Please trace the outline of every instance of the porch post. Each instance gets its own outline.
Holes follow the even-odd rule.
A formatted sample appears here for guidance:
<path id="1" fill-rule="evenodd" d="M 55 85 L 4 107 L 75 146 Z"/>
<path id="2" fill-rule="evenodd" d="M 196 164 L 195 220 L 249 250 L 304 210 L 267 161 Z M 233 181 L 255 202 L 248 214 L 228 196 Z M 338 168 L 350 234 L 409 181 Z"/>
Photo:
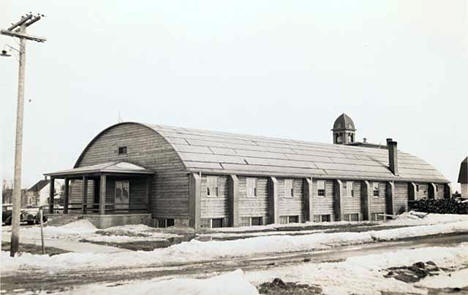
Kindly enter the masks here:
<path id="1" fill-rule="evenodd" d="M 151 196 L 151 183 L 152 176 L 148 176 L 146 179 L 146 187 L 147 211 L 151 213 L 152 213 L 153 209 L 152 207 Z"/>
<path id="2" fill-rule="evenodd" d="M 87 213 L 87 203 L 88 185 L 88 181 L 86 176 L 83 176 L 82 181 L 82 213 L 85 214 Z"/>
<path id="3" fill-rule="evenodd" d="M 99 205 L 99 213 L 101 214 L 105 214 L 106 190 L 106 175 L 102 174 L 100 177 L 100 186 Z"/>
<path id="4" fill-rule="evenodd" d="M 54 177 L 50 177 L 49 195 L 49 212 L 51 215 L 54 211 L 54 203 L 55 185 L 55 179 Z"/>
<path id="5" fill-rule="evenodd" d="M 68 214 L 69 196 L 69 179 L 67 178 L 65 178 L 64 188 L 65 192 L 64 193 L 64 205 L 63 212 L 64 214 Z"/>

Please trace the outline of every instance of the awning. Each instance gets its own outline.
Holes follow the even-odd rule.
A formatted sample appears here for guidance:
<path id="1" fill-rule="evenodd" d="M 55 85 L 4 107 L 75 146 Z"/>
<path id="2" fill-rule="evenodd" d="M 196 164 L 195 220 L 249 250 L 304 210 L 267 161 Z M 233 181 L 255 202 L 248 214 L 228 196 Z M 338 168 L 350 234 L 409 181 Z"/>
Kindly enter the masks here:
<path id="1" fill-rule="evenodd" d="M 127 162 L 120 161 L 118 162 L 108 162 L 89 166 L 85 166 L 72 169 L 65 170 L 54 172 L 49 173 L 45 173 L 44 175 L 57 178 L 70 177 L 77 177 L 87 175 L 115 174 L 129 175 L 130 174 L 141 175 L 145 175 L 154 174 L 154 172 L 138 165 Z"/>

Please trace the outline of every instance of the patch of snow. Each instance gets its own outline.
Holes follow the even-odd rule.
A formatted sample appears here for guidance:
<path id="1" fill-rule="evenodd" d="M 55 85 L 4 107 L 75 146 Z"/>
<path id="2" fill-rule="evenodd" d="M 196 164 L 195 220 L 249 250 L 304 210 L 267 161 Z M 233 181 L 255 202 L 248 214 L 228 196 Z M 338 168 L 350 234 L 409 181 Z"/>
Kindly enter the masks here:
<path id="1" fill-rule="evenodd" d="M 447 223 L 452 223 L 457 222 L 468 221 L 468 215 L 464 214 L 444 214 L 426 213 L 414 211 L 410 211 L 401 214 L 396 217 L 396 219 L 390 220 L 382 224 L 382 226 L 391 225 L 427 225 Z"/>
<path id="2" fill-rule="evenodd" d="M 181 294 L 190 295 L 216 295 L 220 294 L 227 295 L 258 295 L 257 289 L 245 279 L 244 274 L 242 270 L 236 270 L 236 271 L 223 274 L 206 279 L 182 279 L 160 280 L 140 281 L 124 285 L 114 286 L 93 285 L 62 293 L 71 295 L 78 294 L 104 294 L 123 295 L 130 294 L 147 295 L 154 294 L 177 295 Z"/>
<path id="3" fill-rule="evenodd" d="M 443 288 L 461 288 L 468 287 L 468 268 L 449 273 L 445 273 L 437 276 L 427 277 L 422 280 L 416 284 L 416 286 L 428 288 L 440 289 Z"/>
<path id="4" fill-rule="evenodd" d="M 44 226 L 44 236 L 51 238 L 56 238 L 66 236 L 75 236 L 91 234 L 96 233 L 97 229 L 92 223 L 85 219 L 81 219 L 61 226 Z M 36 227 L 28 227 L 20 229 L 20 234 L 22 235 L 34 237 L 40 236 L 40 227 L 34 226 Z"/>
<path id="5" fill-rule="evenodd" d="M 407 265 L 411 265 L 416 262 L 430 260 L 442 267 L 451 267 L 455 265 L 462 265 L 468 263 L 468 244 L 465 243 L 457 247 L 433 247 L 393 251 L 379 254 L 351 257 L 342 262 L 334 263 L 307 263 L 299 265 L 281 267 L 260 271 L 246 272 L 246 278 L 252 283 L 257 285 L 263 282 L 270 281 L 279 276 L 283 281 L 310 284 L 316 284 L 322 287 L 324 294 L 336 295 L 349 294 L 358 294 L 371 295 L 380 293 L 380 291 L 421 294 L 427 294 L 427 290 L 422 289 L 410 284 L 391 278 L 384 278 L 382 270 L 392 267 Z M 463 273 L 457 275 L 456 280 L 463 279 Z M 465 272 L 465 281 L 467 276 Z"/>

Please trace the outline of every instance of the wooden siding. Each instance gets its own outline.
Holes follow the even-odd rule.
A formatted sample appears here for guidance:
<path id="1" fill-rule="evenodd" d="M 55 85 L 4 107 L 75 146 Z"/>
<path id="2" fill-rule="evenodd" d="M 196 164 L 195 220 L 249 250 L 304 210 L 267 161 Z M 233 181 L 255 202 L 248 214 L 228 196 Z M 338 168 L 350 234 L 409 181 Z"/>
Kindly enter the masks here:
<path id="1" fill-rule="evenodd" d="M 285 189 L 285 178 L 281 179 L 278 179 L 279 189 L 279 205 L 278 212 L 279 216 L 299 216 L 299 222 L 303 221 L 304 211 L 304 202 L 303 179 L 292 179 L 292 183 L 294 194 L 292 197 L 289 197 L 289 193 Z"/>
<path id="2" fill-rule="evenodd" d="M 189 219 L 188 204 L 189 179 L 185 168 L 178 155 L 170 144 L 160 135 L 151 129 L 139 124 L 129 123 L 125 123 L 110 128 L 101 133 L 87 148 L 83 153 L 75 166 L 75 168 L 113 161 L 126 161 L 146 168 L 155 171 L 156 175 L 153 177 L 151 192 L 152 199 L 151 201 L 153 218 L 178 218 Z M 121 146 L 127 146 L 127 155 L 118 155 L 118 148 Z"/>
<path id="3" fill-rule="evenodd" d="M 419 191 L 416 192 L 417 195 L 416 200 L 425 199 L 423 198 L 428 198 L 429 194 L 429 185 L 426 183 L 416 183 L 416 185 L 419 185 Z"/>
<path id="4" fill-rule="evenodd" d="M 436 188 L 437 188 L 435 195 L 435 198 L 438 199 L 443 199 L 444 197 L 444 192 L 445 188 L 444 184 L 436 184 Z"/>
<path id="5" fill-rule="evenodd" d="M 224 218 L 229 217 L 229 197 L 228 176 L 215 176 L 217 179 L 218 194 L 207 196 L 207 176 L 202 176 L 201 181 L 201 218 Z"/>
<path id="6" fill-rule="evenodd" d="M 313 187 L 312 214 L 315 215 L 331 215 L 331 220 L 334 220 L 334 211 L 333 207 L 334 203 L 334 185 L 333 180 L 325 180 L 325 196 L 317 196 L 317 180 L 313 179 L 312 183 Z"/>
<path id="7" fill-rule="evenodd" d="M 393 197 L 394 203 L 394 212 L 395 214 L 399 214 L 408 210 L 408 183 L 395 182 L 395 186 L 394 193 L 394 199 Z"/>
<path id="8" fill-rule="evenodd" d="M 247 196 L 246 177 L 241 176 L 239 179 L 239 214 L 241 218 L 250 217 L 263 217 L 263 222 L 265 225 L 268 221 L 269 215 L 269 206 L 268 179 L 260 177 L 256 178 L 256 182 L 257 194 L 255 197 Z"/>
<path id="9" fill-rule="evenodd" d="M 371 193 L 370 202 L 371 202 L 370 206 L 370 210 L 371 214 L 374 213 L 385 213 L 386 211 L 386 183 L 384 182 L 379 182 L 379 196 L 375 196 L 373 195 L 373 191 L 369 192 Z M 372 189 L 372 182 L 371 184 L 371 191 Z"/>
<path id="10" fill-rule="evenodd" d="M 342 198 L 343 202 L 344 214 L 346 214 L 359 213 L 360 218 L 362 213 L 361 210 L 361 185 L 360 181 L 353 181 L 353 184 L 354 196 L 349 196 L 346 194 L 346 190 L 344 190 L 344 197 Z M 343 181 L 344 184 L 347 181 Z"/>

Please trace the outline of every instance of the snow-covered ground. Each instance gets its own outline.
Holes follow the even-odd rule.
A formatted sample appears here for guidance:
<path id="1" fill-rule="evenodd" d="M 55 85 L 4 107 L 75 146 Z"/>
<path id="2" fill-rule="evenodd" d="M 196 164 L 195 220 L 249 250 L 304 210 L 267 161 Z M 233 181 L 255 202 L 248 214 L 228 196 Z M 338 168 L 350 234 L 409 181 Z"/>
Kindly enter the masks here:
<path id="1" fill-rule="evenodd" d="M 410 211 L 398 215 L 396 219 L 390 220 L 384 223 L 380 224 L 385 226 L 390 225 L 406 225 L 410 226 L 440 224 L 468 221 L 468 215 L 464 214 L 445 214 L 425 213 Z"/>
<path id="2" fill-rule="evenodd" d="M 163 232 L 157 229 L 142 224 L 136 225 L 117 226 L 99 230 L 91 223 L 85 219 L 81 219 L 62 226 L 44 226 L 44 237 L 47 239 L 56 239 L 76 241 L 85 240 L 95 242 L 125 243 L 129 242 L 148 241 L 158 241 L 164 240 L 180 236 L 176 234 Z M 21 227 L 20 232 L 21 236 L 38 240 L 40 239 L 40 228 L 36 226 L 34 227 Z M 11 227 L 5 227 L 4 231 L 8 232 L 11 231 Z"/>
<path id="3" fill-rule="evenodd" d="M 166 295 L 177 295 L 181 294 L 188 295 L 254 295 L 258 294 L 257 289 L 246 279 L 242 270 L 235 271 L 205 279 L 196 279 L 192 278 L 182 279 L 158 280 L 151 280 L 112 287 L 96 284 L 97 285 L 86 286 L 70 291 L 63 293 L 68 295 L 89 294 L 103 294 L 124 295 L 128 294 L 143 295 L 163 294 Z"/>
<path id="4" fill-rule="evenodd" d="M 468 287 L 468 243 L 455 247 L 433 247 L 399 251 L 380 254 L 351 257 L 342 262 L 334 263 L 304 263 L 299 265 L 280 267 L 259 271 L 249 271 L 244 274 L 241 270 L 211 277 L 207 279 L 176 279 L 162 280 L 158 279 L 145 281 L 125 282 L 117 284 L 96 284 L 84 286 L 67 292 L 67 294 L 105 294 L 110 293 L 115 295 L 131 293 L 135 295 L 148 294 L 154 294 L 154 290 L 158 290 L 158 293 L 168 295 L 177 294 L 200 295 L 223 294 L 259 294 L 255 287 L 264 282 L 270 282 L 275 278 L 280 278 L 286 282 L 293 282 L 312 285 L 317 285 L 323 290 L 324 294 L 336 295 L 351 294 L 378 294 L 382 291 L 418 294 L 428 294 L 427 288 Z M 455 272 L 450 274 L 442 272 L 440 275 L 427 277 L 419 282 L 415 283 L 407 283 L 391 278 L 384 278 L 384 270 L 391 267 L 412 265 L 413 263 L 429 260 L 435 262 L 439 267 L 454 268 Z"/>
<path id="5" fill-rule="evenodd" d="M 417 262 L 431 260 L 441 267 L 467 267 L 468 261 L 468 243 L 457 247 L 436 247 L 402 250 L 380 254 L 351 257 L 342 262 L 334 263 L 309 263 L 261 271 L 250 272 L 245 275 L 247 279 L 254 284 L 272 280 L 277 277 L 284 280 L 309 284 L 316 284 L 320 285 L 325 294 L 375 294 L 379 291 L 389 291 L 405 293 L 427 294 L 427 290 L 416 287 L 421 286 L 440 288 L 447 287 L 463 287 L 468 286 L 468 276 L 462 277 L 466 273 L 466 269 L 458 272 L 451 283 L 444 279 L 449 275 L 430 277 L 418 283 L 411 284 L 391 278 L 385 278 L 382 271 L 390 267 L 407 266 Z"/>
<path id="6" fill-rule="evenodd" d="M 309 251 L 329 249 L 340 246 L 355 245 L 380 241 L 386 241 L 430 235 L 463 232 L 468 232 L 468 221 L 404 228 L 390 229 L 377 231 L 355 232 L 321 233 L 297 236 L 284 235 L 280 236 L 264 236 L 226 241 L 211 241 L 203 242 L 195 240 L 174 245 L 167 248 L 144 252 L 140 251 L 120 253 L 69 253 L 52 256 L 34 255 L 26 253 L 19 257 L 10 258 L 6 252 L 1 253 L 2 266 L 1 271 L 10 271 L 25 268 L 36 268 L 52 270 L 63 269 L 79 269 L 88 267 L 101 268 L 128 267 L 150 265 L 164 265 L 170 263 L 182 263 L 214 260 L 226 258 L 245 257 L 275 253 L 287 253 L 297 251 Z"/>

